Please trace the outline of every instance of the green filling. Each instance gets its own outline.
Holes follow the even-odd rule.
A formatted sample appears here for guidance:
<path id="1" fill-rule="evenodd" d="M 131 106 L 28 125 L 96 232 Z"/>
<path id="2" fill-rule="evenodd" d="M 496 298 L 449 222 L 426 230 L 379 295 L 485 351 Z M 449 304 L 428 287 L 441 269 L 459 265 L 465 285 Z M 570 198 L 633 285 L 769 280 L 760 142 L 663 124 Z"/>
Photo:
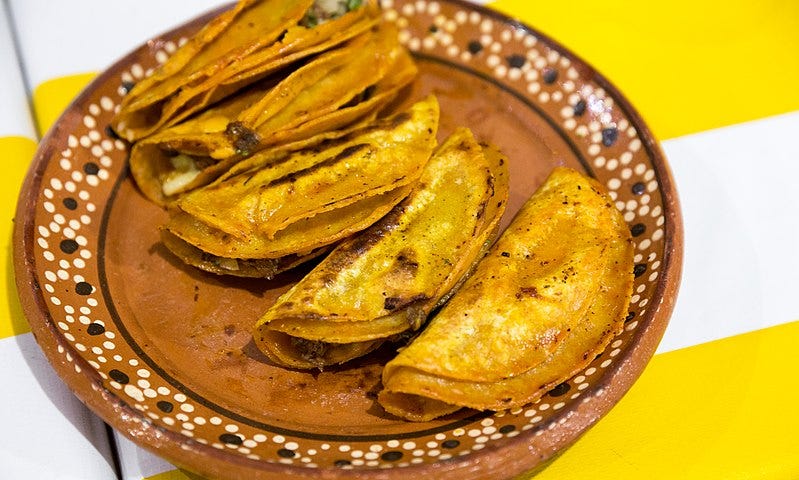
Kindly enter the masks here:
<path id="1" fill-rule="evenodd" d="M 339 17 L 362 6 L 363 0 L 316 0 L 306 13 L 299 24 L 307 28 L 313 28 L 322 23 Z"/>

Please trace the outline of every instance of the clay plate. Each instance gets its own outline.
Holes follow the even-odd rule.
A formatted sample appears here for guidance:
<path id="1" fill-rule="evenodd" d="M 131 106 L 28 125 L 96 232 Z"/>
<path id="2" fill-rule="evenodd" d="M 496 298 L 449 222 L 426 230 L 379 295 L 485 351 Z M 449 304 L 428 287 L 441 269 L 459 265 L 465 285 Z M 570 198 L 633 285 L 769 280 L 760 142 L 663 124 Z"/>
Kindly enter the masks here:
<path id="1" fill-rule="evenodd" d="M 108 423 L 140 445 L 193 472 L 215 478 L 404 478 L 422 474 L 429 478 L 497 478 L 534 470 L 574 441 L 614 405 L 640 374 L 662 336 L 675 299 L 681 264 L 681 221 L 674 186 L 662 152 L 638 114 L 617 90 L 587 64 L 536 30 L 481 7 L 458 1 L 384 1 L 385 18 L 400 25 L 401 41 L 414 53 L 422 74 L 402 99 L 406 104 L 433 91 L 441 102 L 441 139 L 459 125 L 470 126 L 479 138 L 496 143 L 510 158 L 511 199 L 503 226 L 555 165 L 568 165 L 584 171 L 607 186 L 630 227 L 636 243 L 634 294 L 624 330 L 590 366 L 533 404 L 515 410 L 492 413 L 466 411 L 429 423 L 407 423 L 385 414 L 375 400 L 382 365 L 392 353 L 389 347 L 350 365 L 310 373 L 283 369 L 269 363 L 252 345 L 250 328 L 263 311 L 304 272 L 300 269 L 271 281 L 236 280 L 198 272 L 179 264 L 159 242 L 158 227 L 167 216 L 138 192 L 126 171 L 127 145 L 114 137 L 106 127 L 125 90 L 173 52 L 178 44 L 209 18 L 199 18 L 144 44 L 103 73 L 75 100 L 43 140 L 23 188 L 16 216 L 15 267 L 21 300 L 36 337 L 51 363 L 76 394 Z"/>

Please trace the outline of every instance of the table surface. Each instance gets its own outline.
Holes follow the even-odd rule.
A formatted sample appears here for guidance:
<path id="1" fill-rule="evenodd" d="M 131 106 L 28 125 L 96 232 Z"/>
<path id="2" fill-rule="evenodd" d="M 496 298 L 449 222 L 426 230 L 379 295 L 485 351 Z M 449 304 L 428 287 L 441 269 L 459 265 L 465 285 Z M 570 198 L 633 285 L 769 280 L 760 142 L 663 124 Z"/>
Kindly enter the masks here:
<path id="1" fill-rule="evenodd" d="M 794 292 L 799 282 L 799 200 L 793 182 L 799 175 L 799 2 L 792 0 L 631 2 L 622 0 L 555 2 L 500 0 L 486 5 L 518 18 L 560 42 L 600 71 L 630 99 L 659 139 L 672 169 L 682 204 L 685 233 L 684 265 L 681 291 L 666 334 L 649 366 L 620 403 L 580 440 L 537 475 L 536 479 L 670 478 L 695 479 L 799 479 L 799 422 L 796 341 L 799 337 L 799 303 Z M 0 393 L 0 469 L 14 478 L 108 479 L 185 479 L 191 477 L 112 430 L 86 409 L 51 370 L 29 331 L 14 290 L 11 237 L 16 197 L 36 147 L 36 142 L 80 90 L 114 60 L 152 36 L 220 4 L 214 0 L 111 2 L 100 0 L 8 0 L 2 4 L 0 24 L 0 150 L 5 158 L 6 174 L 1 177 L 6 249 L 0 324 L 0 377 L 8 384 Z"/>

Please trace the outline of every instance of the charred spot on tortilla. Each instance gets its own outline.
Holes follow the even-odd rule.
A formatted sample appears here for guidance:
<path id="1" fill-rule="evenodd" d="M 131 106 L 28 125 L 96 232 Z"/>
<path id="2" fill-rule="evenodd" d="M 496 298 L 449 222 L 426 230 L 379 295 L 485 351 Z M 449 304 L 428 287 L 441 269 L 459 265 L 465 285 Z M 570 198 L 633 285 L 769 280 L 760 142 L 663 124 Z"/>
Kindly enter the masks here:
<path id="1" fill-rule="evenodd" d="M 416 272 L 419 268 L 419 264 L 416 258 L 416 254 L 414 250 L 410 248 L 408 248 L 400 252 L 396 259 L 395 265 L 398 271 L 402 272 L 406 272 L 412 274 Z"/>
<path id="2" fill-rule="evenodd" d="M 388 311 L 392 311 L 397 309 L 406 308 L 411 305 L 420 303 L 430 298 L 423 294 L 419 294 L 411 297 L 406 298 L 400 297 L 387 297 L 384 302 L 384 309 Z"/>
<path id="3" fill-rule="evenodd" d="M 517 293 L 515 298 L 520 299 L 528 296 L 533 297 L 538 297 L 538 292 L 537 287 L 533 286 L 534 287 L 521 287 Z"/>
<path id="4" fill-rule="evenodd" d="M 355 144 L 347 147 L 331 159 L 336 162 L 346 159 L 353 156 L 363 150 L 372 147 L 368 144 Z"/>
<path id="5" fill-rule="evenodd" d="M 248 128 L 241 122 L 234 121 L 229 123 L 225 130 L 225 134 L 228 138 L 238 154 L 245 157 L 250 155 L 250 153 L 257 147 L 260 142 L 260 137 L 258 133 Z"/>
<path id="6" fill-rule="evenodd" d="M 376 85 L 372 84 L 367 87 L 363 90 L 357 94 L 348 102 L 340 108 L 346 108 L 354 106 L 362 102 L 371 99 L 376 89 Z"/>
<path id="7" fill-rule="evenodd" d="M 410 120 L 411 120 L 411 116 L 408 112 L 403 112 L 399 114 L 392 117 L 391 120 L 390 128 L 395 128 Z"/>

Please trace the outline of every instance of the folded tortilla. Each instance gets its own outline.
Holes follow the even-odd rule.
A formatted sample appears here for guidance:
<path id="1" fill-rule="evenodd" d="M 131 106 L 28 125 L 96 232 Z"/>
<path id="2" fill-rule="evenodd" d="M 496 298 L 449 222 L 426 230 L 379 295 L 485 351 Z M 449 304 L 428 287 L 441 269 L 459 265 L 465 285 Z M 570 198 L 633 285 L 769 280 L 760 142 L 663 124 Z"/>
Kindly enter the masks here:
<path id="1" fill-rule="evenodd" d="M 348 13 L 346 7 L 327 16 L 326 21 L 309 21 L 309 16 L 320 7 L 312 0 L 240 0 L 234 7 L 213 19 L 183 45 L 162 65 L 149 76 L 136 84 L 123 100 L 120 110 L 112 122 L 113 128 L 124 138 L 135 141 L 150 135 L 185 118 L 292 63 L 331 48 L 372 27 L 378 20 L 379 10 L 374 1 L 361 6 L 359 2 L 347 2 L 354 7 Z"/>
<path id="2" fill-rule="evenodd" d="M 437 100 L 431 96 L 390 117 L 379 119 L 342 137 L 325 142 L 316 147 L 295 152 L 263 162 L 256 156 L 211 184 L 184 195 L 169 208 L 170 218 L 164 229 L 167 246 L 187 263 L 209 271 L 237 275 L 270 277 L 287 265 L 368 227 L 387 213 L 409 193 L 422 174 L 434 148 L 439 116 Z M 275 260 L 270 262 L 252 262 L 264 259 Z M 292 260 L 287 263 L 281 259 L 288 256 Z M 242 268 L 254 265 L 259 268 Z"/>
<path id="3" fill-rule="evenodd" d="M 360 122 L 366 122 L 416 76 L 417 70 L 408 53 L 398 42 L 395 27 L 381 23 L 340 46 L 324 52 L 281 79 L 269 78 L 190 119 L 162 131 L 136 143 L 131 151 L 130 164 L 132 176 L 145 196 L 160 204 L 165 204 L 185 192 L 209 183 L 237 162 L 262 150 L 277 147 L 282 151 L 306 147 L 335 136 L 337 131 L 345 133 Z"/>
<path id="4" fill-rule="evenodd" d="M 424 331 L 385 366 L 382 376 L 383 389 L 379 394 L 378 401 L 388 412 L 412 421 L 426 421 L 465 407 L 482 410 L 500 410 L 517 407 L 534 401 L 587 366 L 622 328 L 627 312 L 633 284 L 633 246 L 629 229 L 601 184 L 571 169 L 557 167 L 540 188 L 525 204 L 469 279 L 430 322 Z"/>
<path id="5" fill-rule="evenodd" d="M 484 253 L 495 236 L 508 197 L 508 177 L 506 159 L 493 147 L 478 144 L 468 129 L 458 129 L 436 150 L 411 194 L 376 224 L 338 246 L 314 269 L 271 307 L 258 322 L 253 335 L 257 345 L 272 360 L 287 367 L 307 369 L 342 363 L 367 353 L 387 340 L 419 329 L 429 313 L 453 291 Z"/>
<path id="6" fill-rule="evenodd" d="M 168 230 L 161 230 L 161 241 L 171 252 L 185 263 L 204 271 L 221 275 L 232 275 L 240 277 L 271 279 L 280 273 L 294 268 L 327 252 L 329 248 L 321 247 L 306 253 L 292 254 L 277 258 L 255 259 L 242 259 L 218 257 L 207 253 L 179 238 Z"/>
<path id="7" fill-rule="evenodd" d="M 243 277 L 271 279 L 276 275 L 328 252 L 336 241 L 363 230 L 371 225 L 409 194 L 411 186 L 405 186 L 359 201 L 348 206 L 298 221 L 275 235 L 272 239 L 257 237 L 246 243 L 219 230 L 176 208 L 171 209 L 171 214 L 168 224 L 160 231 L 163 244 L 186 264 L 211 273 Z"/>

